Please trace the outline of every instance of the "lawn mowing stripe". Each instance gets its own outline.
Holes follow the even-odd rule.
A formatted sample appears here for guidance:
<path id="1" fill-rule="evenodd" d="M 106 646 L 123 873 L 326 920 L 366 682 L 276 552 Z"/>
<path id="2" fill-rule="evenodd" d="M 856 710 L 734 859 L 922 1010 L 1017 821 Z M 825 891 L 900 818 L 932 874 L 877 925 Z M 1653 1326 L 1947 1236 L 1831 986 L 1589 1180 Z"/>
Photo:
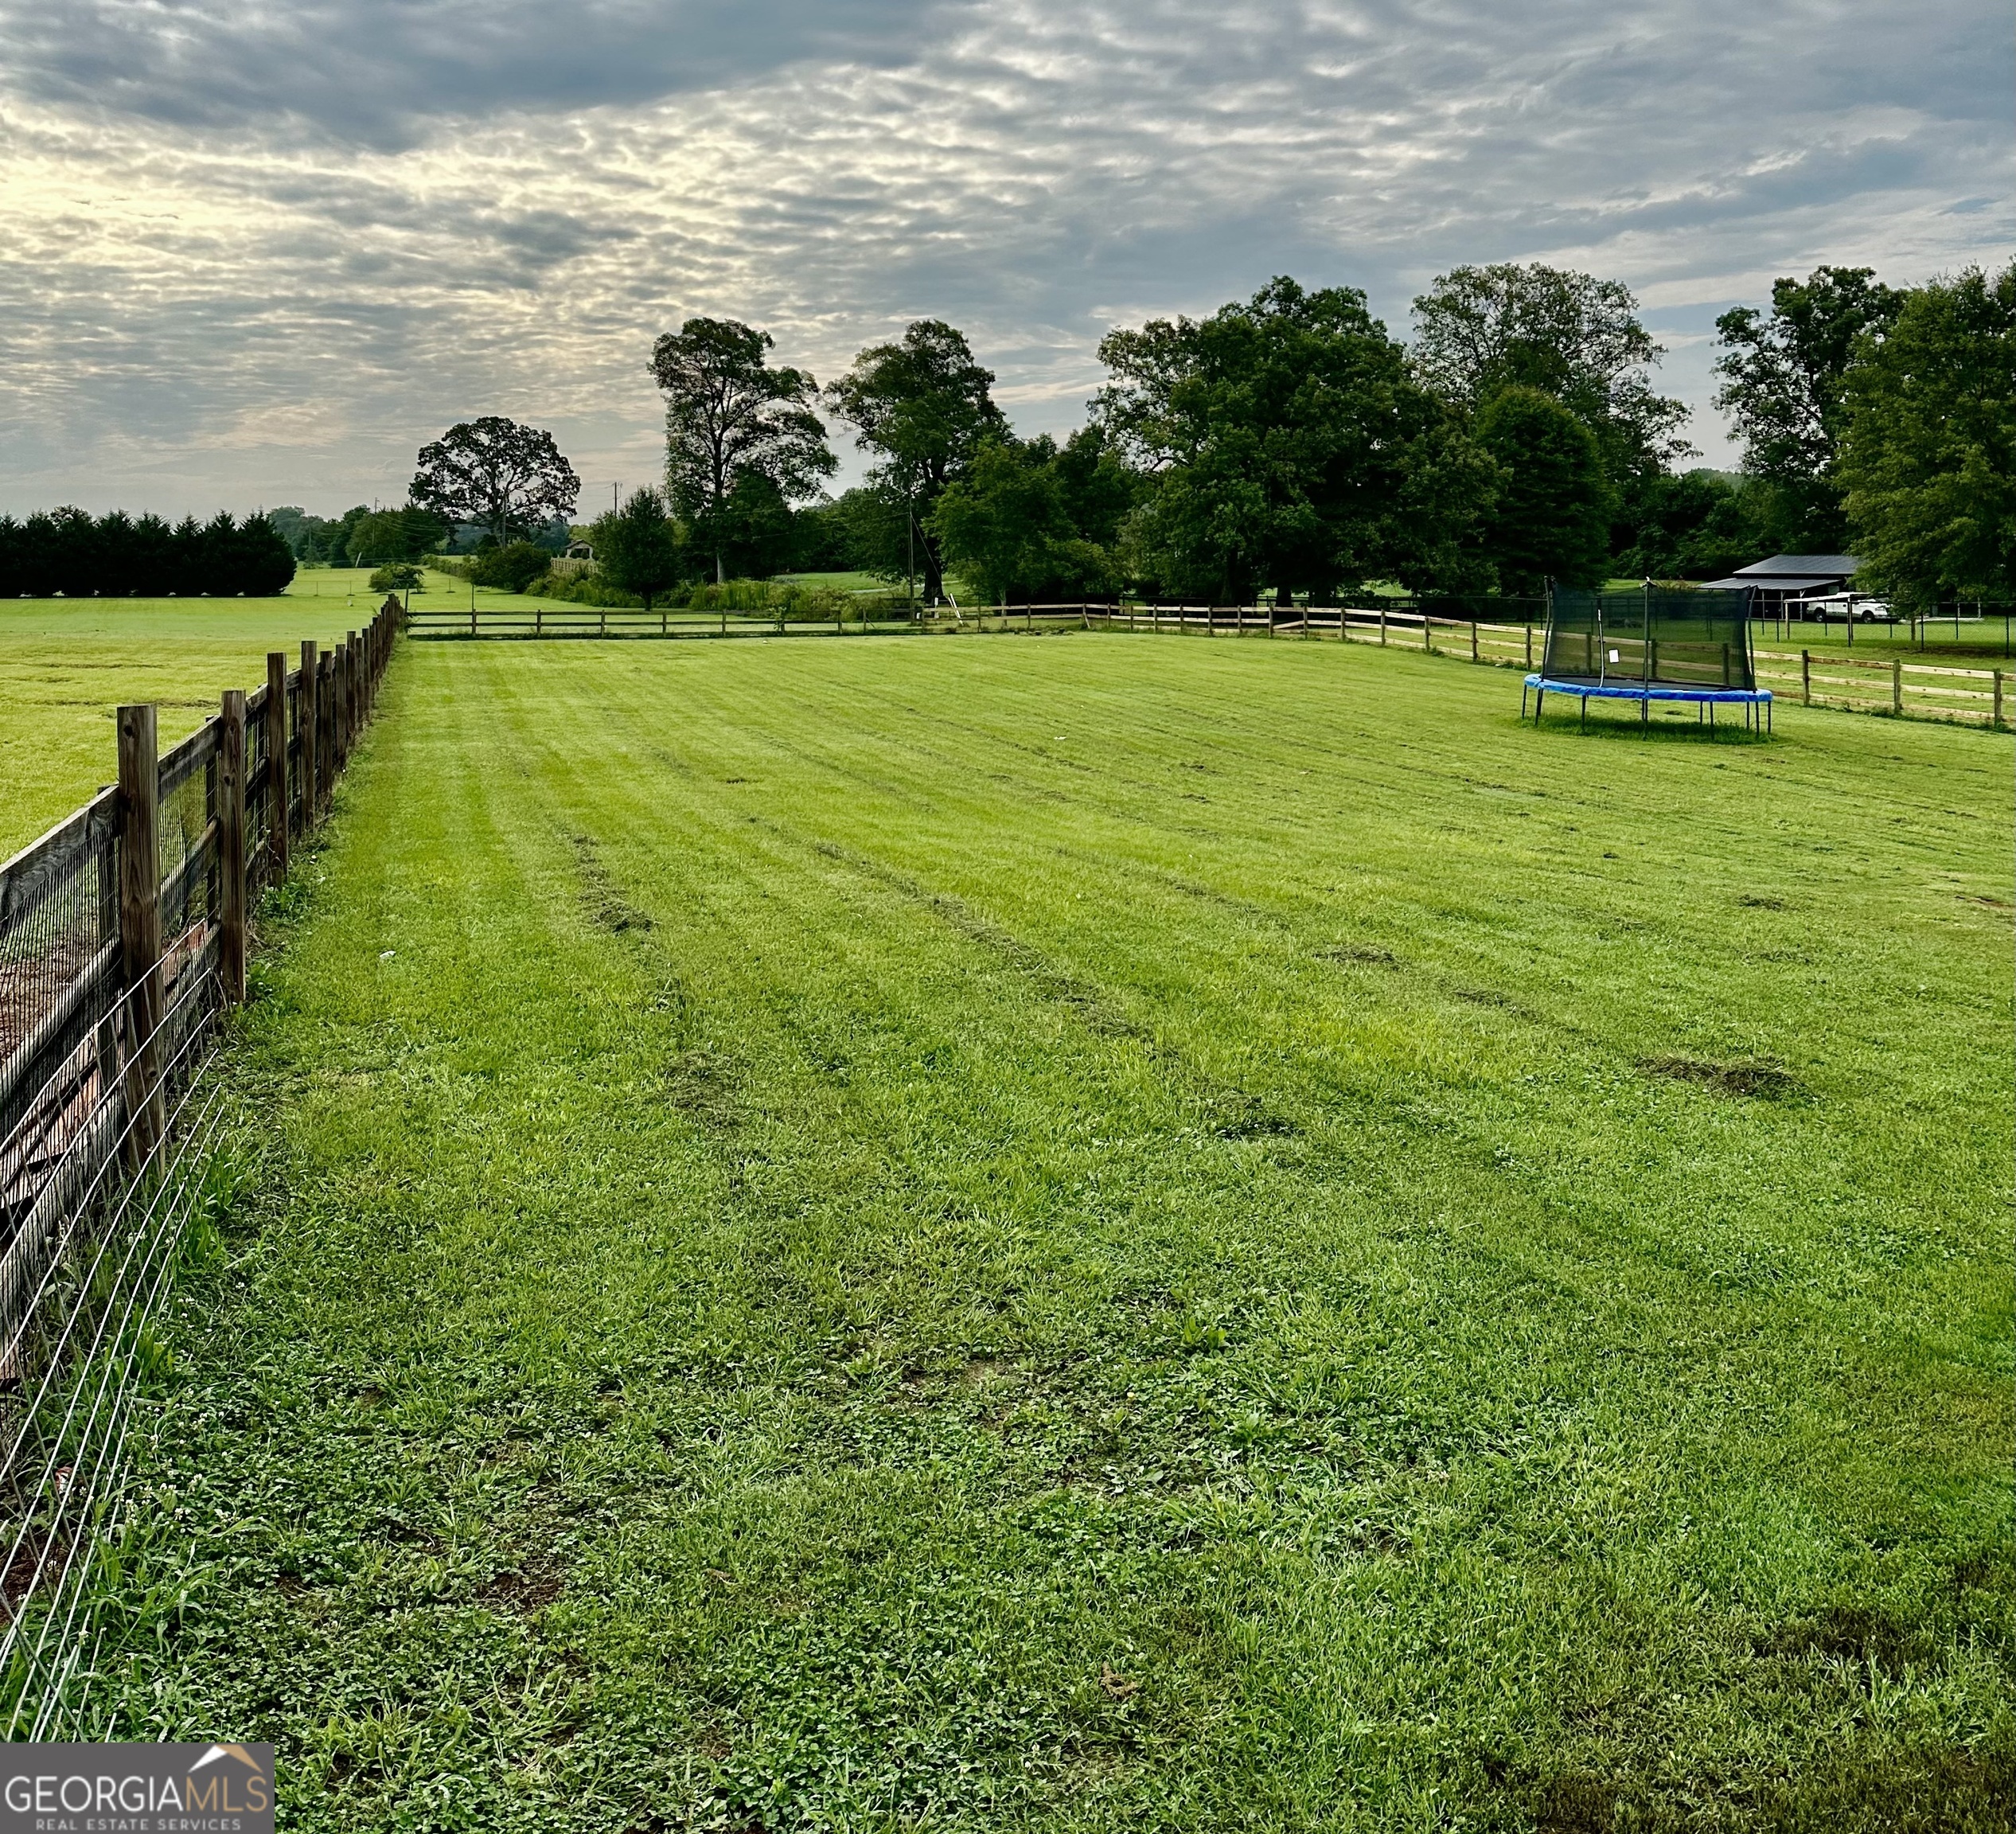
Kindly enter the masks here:
<path id="1" fill-rule="evenodd" d="M 1439 1801 L 1511 1825 L 1585 1788 L 1647 1817 L 1705 1799 L 1737 1820 L 1776 1793 L 1885 1826 L 1913 1791 L 1975 1789 L 2011 1735 L 1998 1580 L 2010 1547 L 2000 1181 L 2006 1121 L 1959 1097 L 2007 1048 L 2004 935 L 1956 914 L 1952 889 L 1898 880 L 1879 751 L 1971 736 L 1784 732 L 1776 755 L 1855 778 L 1791 833 L 1756 823 L 1764 749 L 1519 732 L 1484 675 L 1352 654 L 1070 640 L 668 648 L 613 671 L 592 645 L 408 650 L 349 786 L 311 911 L 265 966 L 248 1045 L 287 1095 L 263 1210 L 208 1325 L 193 1313 L 149 1481 L 204 1502 L 135 1566 L 197 1575 L 202 1610 L 142 1650 L 127 1699 L 279 1738 L 308 1824 L 379 1826 L 426 1803 L 447 1824 L 610 1827 L 719 1814 L 775 1828 L 934 1813 L 944 1826 L 1427 1826 Z M 1619 782 L 1577 790 L 1571 880 L 1470 779 L 1517 782 L 1536 743 Z M 1748 922 L 1738 892 L 1794 893 L 1827 916 L 1829 1000 L 1814 1003 L 1817 964 L 1731 946 Z M 1804 1093 L 1750 1101 L 1645 1072 L 1640 1059 L 1681 1048 L 1777 1056 Z M 1960 775 L 1984 820 L 1952 824 L 1958 888 L 1987 892 L 2006 867 L 2006 784 Z M 1169 786 L 1187 713 L 1223 777 L 1204 837 Z M 1363 749 L 1350 798 L 1298 794 L 1313 748 Z M 1901 1041 L 1882 1017 L 1913 974 L 1937 977 Z M 1319 957 L 1352 938 L 1392 948 L 1394 965 Z M 374 1231 L 383 1266 L 346 1278 Z"/>

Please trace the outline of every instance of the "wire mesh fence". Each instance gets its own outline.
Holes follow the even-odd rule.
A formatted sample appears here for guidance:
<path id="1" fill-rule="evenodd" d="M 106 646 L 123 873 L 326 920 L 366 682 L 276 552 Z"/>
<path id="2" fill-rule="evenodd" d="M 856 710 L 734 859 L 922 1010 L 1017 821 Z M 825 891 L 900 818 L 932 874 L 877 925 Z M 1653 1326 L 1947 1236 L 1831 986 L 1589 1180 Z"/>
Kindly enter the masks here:
<path id="1" fill-rule="evenodd" d="M 328 654 L 304 644 L 298 669 L 269 657 L 267 686 L 251 695 L 227 693 L 218 716 L 160 755 L 151 707 L 120 708 L 120 781 L 0 868 L 0 1703 L 10 1739 L 83 1738 L 97 1636 L 94 1600 L 101 1560 L 123 1531 L 123 1438 L 137 1387 L 162 1360 L 152 1325 L 192 1216 L 203 1201 L 228 1088 L 213 1072 L 224 1010 L 244 995 L 249 900 L 285 874 L 291 840 L 313 829 L 370 707 L 400 620 L 390 599 L 367 628 Z"/>

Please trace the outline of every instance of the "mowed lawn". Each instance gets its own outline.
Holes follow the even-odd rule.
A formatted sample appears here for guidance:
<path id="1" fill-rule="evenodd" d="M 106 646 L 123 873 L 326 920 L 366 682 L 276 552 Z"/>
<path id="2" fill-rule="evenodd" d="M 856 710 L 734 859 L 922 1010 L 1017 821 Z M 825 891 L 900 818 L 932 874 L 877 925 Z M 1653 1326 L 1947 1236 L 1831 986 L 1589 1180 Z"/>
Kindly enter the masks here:
<path id="1" fill-rule="evenodd" d="M 158 704 L 162 743 L 177 742 L 216 712 L 224 689 L 262 686 L 269 650 L 283 650 L 296 667 L 302 638 L 327 646 L 368 622 L 379 600 L 365 589 L 368 572 L 326 570 L 302 573 L 286 595 L 267 599 L 0 600 L 0 859 L 12 855 L 117 777 L 115 710 L 120 703 L 150 700 Z"/>
<path id="2" fill-rule="evenodd" d="M 115 1737 L 272 1739 L 288 1826 L 317 1829 L 1991 1829 L 2016 1804 L 2016 1540 L 2010 1479 L 2011 748 L 2007 736 L 1784 708 L 1775 743 L 1517 723 L 1517 677 L 1389 650 L 1079 634 L 1063 638 L 406 646 L 291 911 L 273 914 L 236 1059 L 244 1189 L 213 1263 L 186 1276 L 138 1457 L 140 1511 L 113 1598 L 99 1703 Z"/>

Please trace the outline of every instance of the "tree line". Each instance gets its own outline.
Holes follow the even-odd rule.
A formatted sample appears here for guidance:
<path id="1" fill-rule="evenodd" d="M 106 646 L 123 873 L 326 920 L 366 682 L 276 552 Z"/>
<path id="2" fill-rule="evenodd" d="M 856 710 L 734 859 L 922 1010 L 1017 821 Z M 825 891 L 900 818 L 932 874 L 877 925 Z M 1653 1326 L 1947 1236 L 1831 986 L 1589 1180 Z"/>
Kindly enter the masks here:
<path id="1" fill-rule="evenodd" d="M 1866 585 L 1909 606 L 2016 594 L 2016 264 L 1897 289 L 1864 269 L 1825 266 L 1718 320 L 1719 396 L 1744 449 L 1739 474 L 1686 468 L 1685 405 L 1656 392 L 1651 377 L 1661 353 L 1623 283 L 1536 263 L 1456 267 L 1414 300 L 1412 341 L 1397 340 L 1354 288 L 1308 289 L 1285 277 L 1203 318 L 1160 318 L 1109 334 L 1098 349 L 1108 378 L 1068 437 L 1018 438 L 991 394 L 995 379 L 954 326 L 926 318 L 867 349 L 829 385 L 774 358 L 770 334 L 728 318 L 696 318 L 656 340 L 649 366 L 667 411 L 665 485 L 640 490 L 587 529 L 603 587 L 650 601 L 701 579 L 851 569 L 917 583 L 936 602 L 955 576 L 989 602 L 1129 594 L 1234 602 L 1267 592 L 1328 599 L 1380 582 L 1429 593 L 1525 594 L 1610 577 L 1709 579 L 1773 552 L 1855 552 Z M 240 524 L 93 519 L 75 509 L 0 525 L 0 591 L 265 591 L 300 558 L 398 564 L 440 552 L 458 528 L 480 531 L 476 578 L 521 590 L 544 576 L 578 501 L 580 482 L 548 431 L 494 416 L 458 424 L 421 451 L 407 505 L 323 521 L 291 508 Z M 866 482 L 833 498 L 830 421 L 848 430 L 870 464 Z"/>
<path id="2" fill-rule="evenodd" d="M 0 596 L 265 596 L 283 591 L 297 570 L 294 555 L 269 519 L 258 513 L 239 521 L 224 513 L 202 524 L 190 517 L 174 525 L 152 514 L 134 518 L 119 510 L 99 517 L 78 508 L 65 508 L 49 513 L 36 512 L 21 521 L 0 516 Z"/>
<path id="3" fill-rule="evenodd" d="M 1306 289 L 1285 277 L 1203 319 L 1168 318 L 1110 333 L 1098 349 L 1108 376 L 1083 426 L 1063 440 L 1015 435 L 963 334 L 941 320 L 918 320 L 822 389 L 807 370 L 774 363 L 770 334 L 728 319 L 695 318 L 657 340 L 649 368 L 667 402 L 666 486 L 638 492 L 587 530 L 606 580 L 648 599 L 701 577 L 847 568 L 916 580 L 934 601 L 955 575 L 989 602 L 1129 593 L 1236 601 L 1266 592 L 1328 598 L 1381 581 L 1432 593 L 1526 594 L 1611 577 L 1709 579 L 1774 552 L 1856 552 L 1867 585 L 1914 606 L 2016 591 L 2016 267 L 1892 289 L 1867 269 L 1828 267 L 1776 283 L 1769 309 L 1737 308 L 1718 320 L 1719 396 L 1745 451 L 1741 473 L 1686 469 L 1685 406 L 1651 386 L 1659 350 L 1622 283 L 1538 264 L 1457 267 L 1414 301 L 1412 343 L 1396 340 L 1352 288 Z M 872 461 L 866 483 L 832 500 L 819 492 L 836 466 L 824 421 L 839 422 Z M 447 513 L 478 514 L 480 493 L 443 489 L 424 458 L 413 498 Z M 485 512 L 501 540 L 512 513 Z"/>
<path id="4" fill-rule="evenodd" d="M 449 545 L 456 531 L 450 519 L 410 504 L 389 511 L 359 504 L 334 519 L 311 515 L 297 505 L 267 510 L 266 513 L 300 562 L 341 566 L 376 565 L 416 561 Z"/>

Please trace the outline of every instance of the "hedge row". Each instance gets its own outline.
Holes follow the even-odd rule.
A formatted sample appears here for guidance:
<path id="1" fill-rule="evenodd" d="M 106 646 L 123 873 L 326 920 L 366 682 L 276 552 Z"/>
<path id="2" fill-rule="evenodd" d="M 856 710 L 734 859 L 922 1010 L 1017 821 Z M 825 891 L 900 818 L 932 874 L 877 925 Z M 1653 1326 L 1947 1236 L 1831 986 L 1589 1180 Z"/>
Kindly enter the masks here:
<path id="1" fill-rule="evenodd" d="M 267 596 L 282 591 L 294 576 L 296 561 L 290 547 L 263 514 L 237 521 L 224 513 L 201 525 L 191 517 L 174 525 L 150 514 L 135 519 L 118 510 L 99 518 L 76 507 L 34 513 L 22 521 L 0 516 L 0 597 Z"/>

